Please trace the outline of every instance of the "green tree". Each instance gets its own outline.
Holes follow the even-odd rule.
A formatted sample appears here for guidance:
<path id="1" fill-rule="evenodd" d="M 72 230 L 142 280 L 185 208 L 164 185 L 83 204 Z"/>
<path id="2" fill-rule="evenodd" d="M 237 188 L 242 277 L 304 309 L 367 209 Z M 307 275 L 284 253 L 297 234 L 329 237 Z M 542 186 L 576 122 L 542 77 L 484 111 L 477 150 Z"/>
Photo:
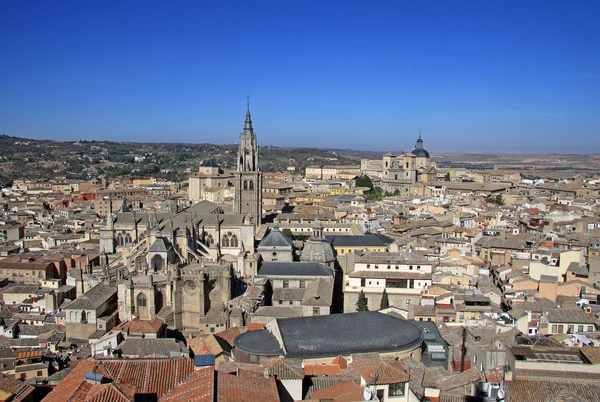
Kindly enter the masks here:
<path id="1" fill-rule="evenodd" d="M 447 172 L 445 176 L 445 181 L 451 181 L 450 174 L 450 172 Z"/>
<path id="2" fill-rule="evenodd" d="M 498 194 L 495 199 L 495 203 L 500 206 L 504 205 L 505 203 L 503 198 L 501 194 Z"/>
<path id="3" fill-rule="evenodd" d="M 386 291 L 386 289 L 384 289 L 382 296 L 380 305 L 380 309 L 385 309 L 389 307 L 389 300 L 388 295 Z"/>
<path id="4" fill-rule="evenodd" d="M 362 312 L 369 311 L 368 308 L 368 302 L 363 290 L 361 290 L 356 304 L 358 312 Z"/>
<path id="5" fill-rule="evenodd" d="M 293 232 L 289 229 L 283 229 L 281 232 L 286 236 L 291 239 L 294 240 L 294 236 Z"/>
<path id="6" fill-rule="evenodd" d="M 370 177 L 366 175 L 361 175 L 363 176 L 357 176 L 355 180 L 355 186 L 358 187 L 367 187 L 371 189 L 372 191 L 374 188 L 373 183 Z"/>

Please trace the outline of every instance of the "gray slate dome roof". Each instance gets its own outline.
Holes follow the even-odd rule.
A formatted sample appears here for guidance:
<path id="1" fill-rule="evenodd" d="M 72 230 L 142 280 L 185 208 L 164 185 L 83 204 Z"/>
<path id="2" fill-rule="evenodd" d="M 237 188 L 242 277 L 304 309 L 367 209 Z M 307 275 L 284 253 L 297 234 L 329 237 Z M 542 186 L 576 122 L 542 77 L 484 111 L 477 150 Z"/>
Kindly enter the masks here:
<path id="1" fill-rule="evenodd" d="M 258 248 L 273 247 L 279 247 L 292 248 L 293 244 L 292 240 L 280 231 L 278 226 L 276 224 L 271 230 L 269 234 L 264 238 L 262 240 L 259 244 Z"/>
<path id="2" fill-rule="evenodd" d="M 331 246 L 327 241 L 318 239 L 309 239 L 306 243 L 302 252 L 301 257 L 301 261 L 322 263 L 323 264 L 327 264 L 335 260 L 334 252 Z"/>
<path id="3" fill-rule="evenodd" d="M 429 152 L 424 149 L 423 146 L 423 141 L 420 135 L 415 146 L 415 148 L 411 153 L 415 155 L 417 157 L 424 157 L 428 158 L 430 157 Z"/>
<path id="4" fill-rule="evenodd" d="M 279 337 L 283 344 L 283 348 L 272 334 L 266 329 L 255 331 L 248 331 L 235 338 L 234 343 L 236 349 L 253 355 L 264 356 L 282 355 L 291 358 L 333 357 L 339 355 L 350 355 L 356 353 L 371 353 L 394 352 L 419 348 L 423 341 L 423 336 L 419 327 L 410 321 L 377 312 L 358 312 L 351 313 L 277 319 L 277 325 L 280 332 Z"/>

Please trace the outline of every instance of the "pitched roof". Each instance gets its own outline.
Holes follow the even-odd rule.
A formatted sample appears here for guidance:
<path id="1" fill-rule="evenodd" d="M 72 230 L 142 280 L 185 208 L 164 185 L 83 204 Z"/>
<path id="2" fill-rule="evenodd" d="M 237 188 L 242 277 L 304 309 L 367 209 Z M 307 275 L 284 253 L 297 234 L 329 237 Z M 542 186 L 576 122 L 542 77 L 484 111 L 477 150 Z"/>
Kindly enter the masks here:
<path id="1" fill-rule="evenodd" d="M 329 277 L 333 276 L 331 269 L 322 264 L 310 262 L 298 262 L 263 262 L 258 273 L 259 276 L 329 276 Z"/>
<path id="2" fill-rule="evenodd" d="M 6 376 L 0 375 L 0 390 L 12 395 L 12 399 L 7 399 L 13 402 L 20 402 L 26 400 L 32 400 L 30 397 L 33 393 L 35 389 L 34 387 L 16 379 L 12 376 Z"/>
<path id="3" fill-rule="evenodd" d="M 196 371 L 181 384 L 164 395 L 159 400 L 159 402 L 176 401 L 201 402 L 212 402 L 214 398 L 215 385 L 214 384 L 215 376 L 214 367 L 208 366 L 210 367 L 204 367 Z"/>
<path id="4" fill-rule="evenodd" d="M 353 380 L 346 380 L 335 385 L 317 390 L 311 392 L 311 400 L 338 402 L 347 401 L 360 401 L 364 400 L 364 387 L 355 383 Z"/>
<path id="5" fill-rule="evenodd" d="M 548 401 L 554 401 L 557 396 L 565 393 L 571 397 L 577 397 L 581 400 L 590 401 L 598 400 L 598 395 L 600 395 L 600 384 L 596 383 L 588 383 L 564 381 L 555 381 L 547 378 L 542 380 L 526 379 L 518 378 L 506 383 L 507 399 L 513 402 Z"/>
<path id="6" fill-rule="evenodd" d="M 145 357 L 153 356 L 156 357 L 169 357 L 173 354 L 179 355 L 180 354 L 187 355 L 187 349 L 183 343 L 173 338 L 130 338 L 125 339 L 125 340 L 114 349 L 116 350 L 120 350 L 124 356 Z"/>
<path id="7" fill-rule="evenodd" d="M 83 360 L 42 400 L 46 402 L 60 402 L 84 400 L 91 391 L 94 385 L 87 382 L 84 378 L 85 373 L 94 371 L 112 380 L 114 384 L 120 387 L 121 391 L 125 389 L 122 385 L 135 388 L 137 393 L 148 394 L 155 394 L 159 398 L 185 380 L 194 372 L 193 360 L 184 358 L 174 359 L 124 359 L 120 360 L 114 359 L 100 360 Z M 162 375 L 152 375 L 152 373 L 159 373 Z M 108 402 L 111 399 L 104 399 Z"/>
<path id="8" fill-rule="evenodd" d="M 378 385 L 387 384 L 403 383 L 409 381 L 409 376 L 407 372 L 400 367 L 395 367 L 386 362 L 379 361 L 375 363 L 359 368 L 361 375 L 368 384 L 374 384 Z"/>
<path id="9" fill-rule="evenodd" d="M 358 235 L 354 236 L 340 235 L 326 235 L 325 237 L 328 242 L 334 247 L 385 247 L 386 243 L 376 236 L 371 234 L 372 235 Z"/>
<path id="10" fill-rule="evenodd" d="M 292 248 L 293 244 L 292 240 L 284 234 L 277 227 L 272 229 L 270 233 L 264 238 L 260 242 L 258 247 L 259 249 L 264 248 L 278 247 L 283 248 Z"/>
<path id="11" fill-rule="evenodd" d="M 95 309 L 99 307 L 112 297 L 116 296 L 117 291 L 116 287 L 111 286 L 103 284 L 99 284 L 87 292 L 70 303 L 65 307 L 66 310 L 75 309 Z"/>
<path id="12" fill-rule="evenodd" d="M 582 310 L 578 309 L 565 309 L 560 308 L 547 311 L 547 318 L 550 323 L 556 323 L 579 324 L 594 324 L 598 325 L 598 320 L 592 316 L 588 314 Z"/>
<path id="13" fill-rule="evenodd" d="M 217 402 L 241 401 L 250 402 L 279 402 L 280 400 L 275 379 L 272 377 L 265 378 L 264 375 L 250 372 L 241 371 L 238 375 L 229 374 L 223 372 L 219 372 L 217 381 L 218 385 L 217 398 Z"/>

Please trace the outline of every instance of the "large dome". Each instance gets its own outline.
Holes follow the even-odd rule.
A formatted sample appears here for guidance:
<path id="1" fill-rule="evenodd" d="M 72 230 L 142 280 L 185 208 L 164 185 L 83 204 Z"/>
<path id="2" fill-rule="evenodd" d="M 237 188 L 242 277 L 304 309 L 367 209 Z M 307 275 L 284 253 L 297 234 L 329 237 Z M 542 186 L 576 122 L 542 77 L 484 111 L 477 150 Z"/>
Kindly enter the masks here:
<path id="1" fill-rule="evenodd" d="M 311 262 L 315 262 L 327 265 L 335 260 L 335 257 L 331 245 L 324 240 L 311 238 L 307 241 L 301 254 L 301 261 Z"/>
<path id="2" fill-rule="evenodd" d="M 421 137 L 421 135 L 419 135 L 419 137 L 416 143 L 415 148 L 411 153 L 417 157 L 421 157 L 430 158 L 428 151 L 426 151 L 423 147 L 423 141 Z"/>

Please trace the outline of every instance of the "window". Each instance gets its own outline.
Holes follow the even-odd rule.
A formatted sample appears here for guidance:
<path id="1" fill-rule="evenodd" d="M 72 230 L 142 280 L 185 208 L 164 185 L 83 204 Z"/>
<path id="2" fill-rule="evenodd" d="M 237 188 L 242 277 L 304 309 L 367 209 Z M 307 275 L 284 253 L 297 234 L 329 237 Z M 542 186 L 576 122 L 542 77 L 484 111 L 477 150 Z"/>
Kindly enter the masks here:
<path id="1" fill-rule="evenodd" d="M 84 311 L 82 311 L 81 314 L 81 323 L 87 323 L 87 313 Z"/>
<path id="2" fill-rule="evenodd" d="M 582 325 L 578 325 L 578 332 L 583 332 L 584 330 L 584 326 Z"/>
<path id="3" fill-rule="evenodd" d="M 37 371 L 37 376 L 40 377 L 44 376 L 43 375 L 43 372 L 40 370 Z"/>
<path id="4" fill-rule="evenodd" d="M 375 269 L 378 269 L 378 265 L 375 265 Z"/>
<path id="5" fill-rule="evenodd" d="M 388 264 L 387 269 L 391 269 L 391 266 L 389 265 Z"/>
<path id="6" fill-rule="evenodd" d="M 289 282 L 288 280 L 284 280 L 282 286 L 284 288 L 289 288 Z"/>
<path id="7" fill-rule="evenodd" d="M 420 270 L 421 268 L 421 266 L 417 266 L 417 270 Z"/>
<path id="8" fill-rule="evenodd" d="M 301 288 L 305 288 L 306 284 L 306 282 L 302 280 L 299 282 L 299 287 Z"/>
<path id="9" fill-rule="evenodd" d="M 411 303 L 411 299 L 406 299 L 405 304 L 407 306 L 409 306 Z"/>
<path id="10" fill-rule="evenodd" d="M 370 267 L 370 264 L 367 264 L 367 269 L 370 269 L 371 265 Z"/>
<path id="11" fill-rule="evenodd" d="M 142 293 L 140 293 L 137 297 L 137 301 L 138 307 L 146 307 L 147 305 L 147 301 L 146 296 Z"/>
<path id="12" fill-rule="evenodd" d="M 389 388 L 388 395 L 391 396 L 403 396 L 405 392 L 405 383 L 398 383 L 394 384 L 389 384 Z"/>
<path id="13" fill-rule="evenodd" d="M 320 315 L 320 311 L 319 307 L 313 307 L 313 315 Z"/>
<path id="14" fill-rule="evenodd" d="M 595 331 L 594 330 L 594 326 L 592 325 L 588 325 L 587 330 L 589 332 Z"/>
<path id="15" fill-rule="evenodd" d="M 291 305 L 293 305 L 293 301 L 291 299 L 288 304 Z"/>
<path id="16" fill-rule="evenodd" d="M 279 305 L 282 305 L 283 303 L 283 301 L 281 300 L 279 300 Z"/>
<path id="17" fill-rule="evenodd" d="M 413 270 L 413 266 L 411 264 L 409 267 L 409 270 Z"/>

